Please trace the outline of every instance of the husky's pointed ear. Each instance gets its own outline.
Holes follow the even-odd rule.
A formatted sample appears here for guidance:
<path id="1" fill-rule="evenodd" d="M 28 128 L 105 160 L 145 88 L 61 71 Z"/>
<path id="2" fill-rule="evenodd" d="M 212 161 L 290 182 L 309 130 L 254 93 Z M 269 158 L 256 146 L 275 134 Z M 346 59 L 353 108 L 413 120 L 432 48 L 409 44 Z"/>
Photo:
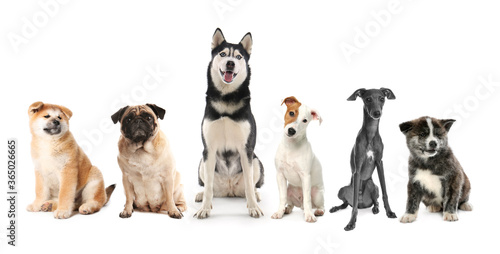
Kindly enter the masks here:
<path id="1" fill-rule="evenodd" d="M 250 32 L 249 32 L 241 39 L 240 43 L 249 55 L 250 55 L 252 50 L 252 46 L 253 42 L 252 37 Z"/>
<path id="2" fill-rule="evenodd" d="M 44 103 L 40 101 L 36 102 L 35 102 L 29 106 L 28 112 L 29 116 L 31 116 L 42 109 L 44 105 Z"/>
<path id="3" fill-rule="evenodd" d="M 213 50 L 223 43 L 225 40 L 224 36 L 220 28 L 217 28 L 213 36 L 212 40 L 211 49 Z"/>
<path id="4" fill-rule="evenodd" d="M 319 124 L 320 126 L 323 120 L 321 116 L 317 110 L 313 109 L 311 109 L 311 114 L 313 118 L 313 120 L 318 120 L 319 122 Z"/>
<path id="5" fill-rule="evenodd" d="M 146 104 L 147 106 L 151 108 L 157 117 L 157 118 L 162 119 L 163 119 L 166 112 L 164 109 L 154 104 Z"/>
<path id="6" fill-rule="evenodd" d="M 348 98 L 347 99 L 348 101 L 352 101 L 356 100 L 357 97 L 361 97 L 366 91 L 366 89 L 362 88 L 361 88 L 357 90 Z"/>
<path id="7" fill-rule="evenodd" d="M 63 115 L 64 113 L 69 120 L 71 118 L 73 113 L 72 112 L 71 110 L 70 110 L 66 107 L 58 105 L 58 106 L 63 113 Z"/>
<path id="8" fill-rule="evenodd" d="M 450 129 L 453 124 L 456 120 L 452 119 L 443 119 L 438 121 L 440 121 L 440 122 L 446 130 L 448 133 Z"/>
<path id="9" fill-rule="evenodd" d="M 123 115 L 128 108 L 130 106 L 126 106 L 122 108 L 112 115 L 111 118 L 114 124 L 118 123 L 121 119 L 123 116 Z"/>
<path id="10" fill-rule="evenodd" d="M 380 88 L 380 89 L 384 94 L 387 98 L 387 99 L 391 100 L 396 99 L 395 95 L 394 94 L 390 89 L 386 88 L 382 88 L 384 87 Z"/>
<path id="11" fill-rule="evenodd" d="M 412 129 L 414 125 L 413 121 L 409 121 L 407 122 L 402 123 L 399 125 L 400 131 L 404 134 L 405 134 Z"/>

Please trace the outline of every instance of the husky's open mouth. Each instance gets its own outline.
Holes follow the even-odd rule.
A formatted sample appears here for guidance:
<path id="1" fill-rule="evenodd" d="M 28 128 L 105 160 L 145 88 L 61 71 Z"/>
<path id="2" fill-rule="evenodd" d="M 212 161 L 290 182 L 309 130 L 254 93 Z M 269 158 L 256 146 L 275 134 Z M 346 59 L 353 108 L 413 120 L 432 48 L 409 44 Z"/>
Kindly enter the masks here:
<path id="1" fill-rule="evenodd" d="M 238 74 L 231 71 L 227 71 L 223 72 L 222 70 L 219 70 L 221 75 L 223 79 L 226 83 L 231 83 L 237 75 Z"/>

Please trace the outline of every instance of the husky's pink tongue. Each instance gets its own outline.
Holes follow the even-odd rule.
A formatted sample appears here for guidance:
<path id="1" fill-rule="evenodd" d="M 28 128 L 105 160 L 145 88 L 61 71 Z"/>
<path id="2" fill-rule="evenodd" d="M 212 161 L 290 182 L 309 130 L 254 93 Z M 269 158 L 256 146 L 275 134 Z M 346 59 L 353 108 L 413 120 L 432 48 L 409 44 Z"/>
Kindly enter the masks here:
<path id="1" fill-rule="evenodd" d="M 231 82 L 233 78 L 233 72 L 227 71 L 226 71 L 224 76 L 224 80 L 227 82 Z"/>

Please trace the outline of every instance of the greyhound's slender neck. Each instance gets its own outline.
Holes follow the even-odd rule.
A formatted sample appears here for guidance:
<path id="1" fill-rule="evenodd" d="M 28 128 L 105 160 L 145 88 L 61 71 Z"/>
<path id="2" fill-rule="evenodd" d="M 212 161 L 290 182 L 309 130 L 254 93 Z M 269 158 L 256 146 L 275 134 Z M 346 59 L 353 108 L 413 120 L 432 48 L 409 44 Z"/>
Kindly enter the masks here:
<path id="1" fill-rule="evenodd" d="M 363 115 L 364 113 L 363 123 L 361 131 L 364 132 L 368 140 L 372 140 L 378 133 L 379 126 L 379 122 L 380 118 L 378 119 L 373 119 L 369 114 L 365 108 L 363 108 Z"/>

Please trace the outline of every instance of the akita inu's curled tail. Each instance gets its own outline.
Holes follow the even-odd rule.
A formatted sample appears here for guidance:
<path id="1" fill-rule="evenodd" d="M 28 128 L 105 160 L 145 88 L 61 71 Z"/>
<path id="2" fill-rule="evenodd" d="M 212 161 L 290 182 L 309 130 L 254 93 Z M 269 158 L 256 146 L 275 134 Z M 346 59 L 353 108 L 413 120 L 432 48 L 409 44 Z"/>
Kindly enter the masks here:
<path id="1" fill-rule="evenodd" d="M 107 204 L 114 190 L 115 190 L 116 184 L 111 184 L 113 185 L 108 186 L 105 191 L 106 193 L 106 200 L 104 204 L 105 205 Z"/>

